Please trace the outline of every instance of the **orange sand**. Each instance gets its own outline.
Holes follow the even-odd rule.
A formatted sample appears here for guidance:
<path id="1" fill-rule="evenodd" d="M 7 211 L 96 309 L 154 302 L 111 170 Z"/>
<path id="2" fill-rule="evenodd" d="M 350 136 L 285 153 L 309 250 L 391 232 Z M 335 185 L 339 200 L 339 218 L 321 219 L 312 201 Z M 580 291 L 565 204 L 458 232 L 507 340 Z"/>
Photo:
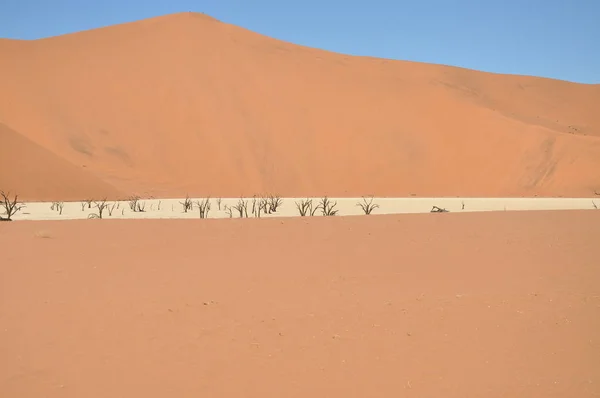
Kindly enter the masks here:
<path id="1" fill-rule="evenodd" d="M 600 396 L 600 266 L 600 212 L 590 211 L 445 214 L 296 219 L 188 220 L 124 220 L 0 223 L 0 397 L 262 397 L 467 397 L 588 398 Z"/>
<path id="2" fill-rule="evenodd" d="M 588 196 L 600 188 L 600 87 L 540 78 L 492 74 L 452 67 L 343 55 L 286 43 L 199 14 L 183 13 L 34 41 L 0 40 L 0 135 L 11 137 L 0 145 L 0 189 L 18 191 L 26 200 L 77 199 L 102 196 L 121 197 L 134 193 L 167 197 L 196 196 L 238 196 L 270 191 L 283 196 L 329 195 L 426 196 Z M 21 167 L 6 165 L 7 153 L 20 158 Z"/>

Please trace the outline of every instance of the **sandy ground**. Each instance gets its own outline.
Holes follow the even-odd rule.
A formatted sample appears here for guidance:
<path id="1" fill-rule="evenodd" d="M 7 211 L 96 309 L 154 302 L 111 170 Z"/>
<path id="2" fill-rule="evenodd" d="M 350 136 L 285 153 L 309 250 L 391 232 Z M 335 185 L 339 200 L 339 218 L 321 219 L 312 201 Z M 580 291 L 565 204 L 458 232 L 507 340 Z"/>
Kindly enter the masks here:
<path id="1" fill-rule="evenodd" d="M 144 211 L 133 211 L 129 201 L 97 201 L 63 202 L 58 206 L 53 202 L 34 202 L 26 203 L 22 211 L 13 216 L 14 220 L 62 220 L 85 219 L 99 215 L 99 205 L 106 204 L 101 218 L 108 219 L 132 219 L 201 218 L 200 210 L 207 203 L 211 206 L 203 218 L 240 218 L 241 202 L 247 207 L 242 212 L 244 218 L 296 217 L 300 215 L 298 205 L 311 201 L 314 216 L 322 216 L 323 210 L 319 206 L 325 198 L 281 198 L 280 204 L 273 213 L 258 212 L 259 201 L 270 198 L 191 198 L 169 199 L 141 199 L 137 202 Z M 328 198 L 328 209 L 335 211 L 337 216 L 347 216 L 364 215 L 366 209 L 370 209 L 371 215 L 413 213 L 430 213 L 434 206 L 451 212 L 498 211 L 561 210 L 587 210 L 600 208 L 600 197 L 587 198 L 405 198 Z M 185 201 L 192 201 L 192 209 L 184 211 Z M 311 209 L 304 214 L 311 215 Z M 0 209 L 0 216 L 4 215 Z"/>
<path id="2" fill-rule="evenodd" d="M 600 393 L 600 267 L 600 211 L 544 211 L 328 218 L 249 220 L 119 220 L 97 223 L 84 221 L 0 223 L 0 397 L 239 397 L 401 397 L 597 397 Z"/>
<path id="3" fill-rule="evenodd" d="M 266 37 L 200 14 L 183 13 L 34 41 L 0 40 L 0 189 L 19 192 L 25 200 L 78 200 L 93 196 L 114 199 L 133 194 L 158 197 L 205 196 L 249 196 L 258 192 L 270 192 L 283 196 L 475 196 L 589 196 L 600 187 L 600 85 L 586 85 L 532 77 L 500 75 L 444 66 L 343 55 L 304 47 Z"/>

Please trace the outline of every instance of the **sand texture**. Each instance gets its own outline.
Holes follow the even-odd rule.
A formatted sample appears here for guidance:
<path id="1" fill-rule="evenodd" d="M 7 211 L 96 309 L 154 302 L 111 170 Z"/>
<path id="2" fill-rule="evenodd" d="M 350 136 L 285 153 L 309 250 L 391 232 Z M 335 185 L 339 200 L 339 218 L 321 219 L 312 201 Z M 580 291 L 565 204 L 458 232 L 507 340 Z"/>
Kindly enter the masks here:
<path id="1" fill-rule="evenodd" d="M 444 66 L 343 55 L 286 43 L 214 20 L 202 14 L 184 13 L 33 41 L 0 40 L 0 189 L 18 191 L 25 200 L 77 200 L 92 196 L 113 199 L 132 194 L 161 197 L 204 196 L 249 196 L 261 192 L 272 192 L 282 196 L 518 196 L 589 196 L 600 189 L 600 87 L 533 77 L 500 75 Z"/>
<path id="2" fill-rule="evenodd" d="M 600 395 L 600 266 L 600 211 L 543 211 L 454 214 L 255 220 L 149 220 L 13 222 L 0 225 L 0 397 L 240 397 L 456 397 L 591 398 Z"/>

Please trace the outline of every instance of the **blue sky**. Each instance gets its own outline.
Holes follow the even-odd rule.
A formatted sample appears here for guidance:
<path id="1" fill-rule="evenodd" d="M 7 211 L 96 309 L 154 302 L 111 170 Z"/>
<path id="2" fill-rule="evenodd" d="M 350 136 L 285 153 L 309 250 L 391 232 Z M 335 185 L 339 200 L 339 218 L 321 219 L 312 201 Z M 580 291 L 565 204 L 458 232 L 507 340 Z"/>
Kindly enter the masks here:
<path id="1" fill-rule="evenodd" d="M 585 83 L 600 84 L 600 0 L 423 0 L 419 1 L 387 0 L 174 0 L 111 0 L 97 1 L 75 0 L 0 0 L 0 38 L 34 39 L 183 11 L 204 12 L 220 20 L 287 41 L 344 53 L 452 65 L 487 71 L 541 76 Z"/>

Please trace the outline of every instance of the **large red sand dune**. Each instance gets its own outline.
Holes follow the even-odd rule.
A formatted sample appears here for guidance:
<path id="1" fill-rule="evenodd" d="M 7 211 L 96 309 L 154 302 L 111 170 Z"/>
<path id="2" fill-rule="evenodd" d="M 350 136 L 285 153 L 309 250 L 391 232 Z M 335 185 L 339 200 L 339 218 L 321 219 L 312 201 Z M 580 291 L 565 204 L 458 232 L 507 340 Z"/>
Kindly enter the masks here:
<path id="1" fill-rule="evenodd" d="M 590 398 L 600 396 L 600 244 L 600 211 L 516 212 L 294 219 L 192 220 L 122 220 L 1 223 L 0 231 L 0 396 L 8 398 L 129 397 L 321 397 L 344 398 L 385 397 Z"/>
<path id="2" fill-rule="evenodd" d="M 202 195 L 236 196 L 271 191 L 285 196 L 324 195 L 468 195 L 487 196 L 540 195 L 587 196 L 600 187 L 600 86 L 578 84 L 541 78 L 492 74 L 452 67 L 343 55 L 286 43 L 194 13 L 183 13 L 34 41 L 0 40 L 0 122 L 53 155 L 31 160 L 33 169 L 44 170 L 60 158 L 92 175 L 87 186 L 65 189 L 66 174 L 45 182 L 43 193 L 39 188 L 44 175 L 1 168 L 0 187 L 18 190 L 26 199 L 69 198 L 76 192 L 85 196 L 139 193 L 165 196 Z M 28 156 L 28 148 L 10 145 L 5 150 Z"/>

